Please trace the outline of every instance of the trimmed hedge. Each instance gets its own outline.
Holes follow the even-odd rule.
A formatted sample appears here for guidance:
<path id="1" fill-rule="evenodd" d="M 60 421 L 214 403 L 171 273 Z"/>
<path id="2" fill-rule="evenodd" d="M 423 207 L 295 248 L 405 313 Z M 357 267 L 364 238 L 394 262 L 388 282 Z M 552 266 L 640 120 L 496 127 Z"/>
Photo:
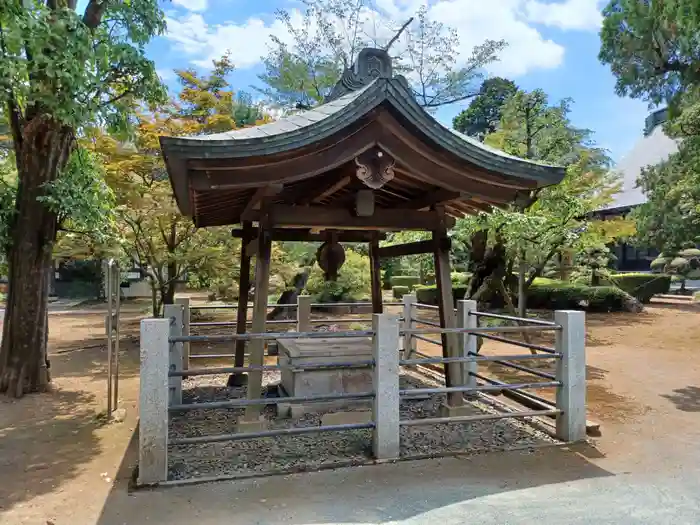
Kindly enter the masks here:
<path id="1" fill-rule="evenodd" d="M 653 296 L 659 294 L 665 294 L 669 292 L 671 281 L 671 276 L 663 274 L 633 273 L 621 273 L 610 276 L 610 279 L 613 284 L 636 298 L 643 303 L 649 303 Z"/>
<path id="2" fill-rule="evenodd" d="M 465 272 L 453 272 L 449 275 L 451 275 L 451 280 L 454 285 L 467 285 L 471 278 L 472 274 Z"/>
<path id="3" fill-rule="evenodd" d="M 561 309 L 583 309 L 591 311 L 625 311 L 638 310 L 641 306 L 634 298 L 624 291 L 614 286 L 605 286 L 593 287 L 581 284 L 576 284 L 550 279 L 539 278 L 535 280 L 528 290 L 527 304 L 528 308 L 552 310 Z M 425 304 L 437 304 L 437 290 L 435 286 L 416 288 L 417 302 Z M 455 301 L 463 299 L 467 291 L 467 286 L 454 286 L 453 293 Z"/>
<path id="4" fill-rule="evenodd" d="M 410 292 L 410 290 L 408 286 L 393 286 L 392 289 L 393 297 L 397 299 L 402 299 L 402 297 Z"/>
<path id="5" fill-rule="evenodd" d="M 392 288 L 396 286 L 405 286 L 409 288 L 409 290 L 413 290 L 414 287 L 420 284 L 420 277 L 415 275 L 405 276 L 398 275 L 391 277 L 391 282 Z"/>

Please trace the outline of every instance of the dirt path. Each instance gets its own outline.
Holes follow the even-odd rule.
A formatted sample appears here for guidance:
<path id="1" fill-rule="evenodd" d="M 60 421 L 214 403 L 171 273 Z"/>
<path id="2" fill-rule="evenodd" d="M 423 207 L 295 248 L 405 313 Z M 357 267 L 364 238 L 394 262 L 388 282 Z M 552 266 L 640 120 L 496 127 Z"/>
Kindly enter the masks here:
<path id="1" fill-rule="evenodd" d="M 125 315 L 133 335 L 123 341 L 120 404 L 128 409 L 125 422 L 102 425 L 96 415 L 105 408 L 105 343 L 103 333 L 103 312 L 85 312 L 78 315 L 51 316 L 51 359 L 55 386 L 49 394 L 26 397 L 16 403 L 0 397 L 0 524 L 89 525 L 106 522 L 99 518 L 105 503 L 120 494 L 120 505 L 130 504 L 123 494 L 135 459 L 124 455 L 135 428 L 138 385 L 138 355 L 135 336 L 139 312 Z M 614 472 L 676 471 L 686 463 L 697 459 L 697 443 L 700 438 L 700 365 L 696 353 L 700 348 L 700 311 L 687 306 L 654 304 L 642 314 L 588 315 L 589 404 L 591 417 L 602 421 L 602 436 L 592 441 L 593 446 L 580 448 L 583 455 L 598 467 Z M 490 353 L 505 351 L 503 345 L 488 342 L 483 351 Z"/>

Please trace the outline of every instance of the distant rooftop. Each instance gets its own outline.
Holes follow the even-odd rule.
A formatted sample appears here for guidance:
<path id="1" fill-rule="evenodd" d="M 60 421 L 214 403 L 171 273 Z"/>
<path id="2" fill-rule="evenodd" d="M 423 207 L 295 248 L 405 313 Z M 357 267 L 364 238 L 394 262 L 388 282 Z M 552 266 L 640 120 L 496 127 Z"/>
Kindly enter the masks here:
<path id="1" fill-rule="evenodd" d="M 637 184 L 637 179 L 643 168 L 660 163 L 678 150 L 677 142 L 669 137 L 664 133 L 663 126 L 667 119 L 668 112 L 666 107 L 652 112 L 645 120 L 644 136 L 639 139 L 631 150 L 621 159 L 616 168 L 622 175 L 622 187 L 621 192 L 617 194 L 613 202 L 602 210 L 613 210 L 629 208 L 646 202 L 646 198 Z"/>

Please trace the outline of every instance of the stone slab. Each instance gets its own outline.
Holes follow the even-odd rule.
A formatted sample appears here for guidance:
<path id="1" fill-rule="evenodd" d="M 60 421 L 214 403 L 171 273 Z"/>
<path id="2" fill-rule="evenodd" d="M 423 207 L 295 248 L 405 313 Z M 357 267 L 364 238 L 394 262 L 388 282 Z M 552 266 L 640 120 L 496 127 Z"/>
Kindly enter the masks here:
<path id="1" fill-rule="evenodd" d="M 473 415 L 476 412 L 473 406 L 468 404 L 456 406 L 450 405 L 445 403 L 440 406 L 439 411 L 440 417 L 452 417 Z"/>
<path id="2" fill-rule="evenodd" d="M 372 421 L 372 414 L 370 410 L 358 410 L 356 411 L 343 411 L 324 414 L 321 419 L 321 425 L 326 426 L 335 425 L 368 423 Z"/>
<path id="3" fill-rule="evenodd" d="M 237 421 L 236 426 L 236 433 L 254 432 L 258 432 L 263 431 L 268 429 L 268 421 L 265 419 L 261 419 L 247 420 L 242 418 Z"/>
<path id="4" fill-rule="evenodd" d="M 293 361 L 305 362 L 305 358 L 317 360 L 322 357 L 335 358 L 350 358 L 357 359 L 365 357 L 370 358 L 372 354 L 372 343 L 370 338 L 364 337 L 350 338 L 316 338 L 294 339 L 281 339 L 277 341 L 280 354 L 284 353 L 290 357 Z"/>

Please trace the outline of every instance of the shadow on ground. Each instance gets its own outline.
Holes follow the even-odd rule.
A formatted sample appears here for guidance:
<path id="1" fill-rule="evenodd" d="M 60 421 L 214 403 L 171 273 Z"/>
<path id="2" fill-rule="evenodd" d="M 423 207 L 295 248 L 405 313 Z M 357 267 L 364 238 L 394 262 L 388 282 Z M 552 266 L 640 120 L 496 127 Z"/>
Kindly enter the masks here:
<path id="1" fill-rule="evenodd" d="M 59 390 L 42 394 L 30 395 L 18 400 L 0 399 L 0 478 L 4 479 L 0 486 L 0 516 L 19 503 L 30 500 L 36 496 L 57 490 L 62 484 L 78 475 L 82 465 L 90 461 L 100 450 L 95 431 L 100 425 L 91 406 L 95 396 L 81 392 Z"/>
<path id="2" fill-rule="evenodd" d="M 416 461 L 404 461 L 392 464 L 320 472 L 129 492 L 128 481 L 132 470 L 135 441 L 120 468 L 119 478 L 105 502 L 98 525 L 167 523 L 171 525 L 229 523 L 286 523 L 294 525 L 345 523 L 384 523 L 411 519 L 444 507 L 487 496 L 576 480 L 604 477 L 612 474 L 588 461 L 584 455 L 568 449 L 552 448 L 534 451 L 510 452 Z"/>
<path id="3" fill-rule="evenodd" d="M 686 412 L 700 412 L 700 387 L 688 386 L 683 388 L 675 389 L 672 394 L 664 394 L 663 397 L 671 401 L 675 405 L 677 409 Z"/>

